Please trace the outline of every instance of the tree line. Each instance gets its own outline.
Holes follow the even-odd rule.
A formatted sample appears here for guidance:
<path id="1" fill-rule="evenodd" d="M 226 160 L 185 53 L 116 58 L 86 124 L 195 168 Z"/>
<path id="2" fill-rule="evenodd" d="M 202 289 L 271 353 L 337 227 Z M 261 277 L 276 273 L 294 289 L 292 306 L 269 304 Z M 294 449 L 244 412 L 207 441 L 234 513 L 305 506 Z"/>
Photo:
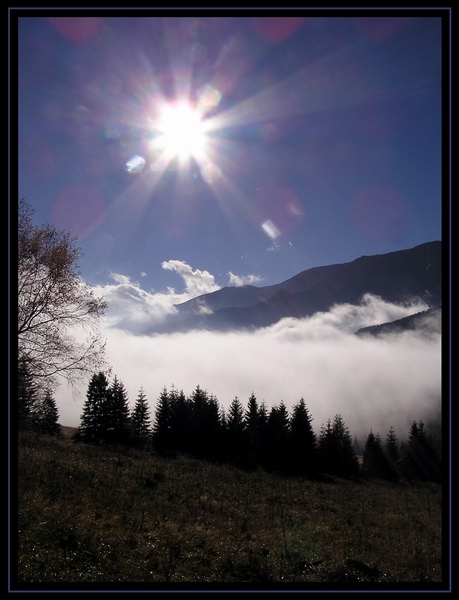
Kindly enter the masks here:
<path id="1" fill-rule="evenodd" d="M 201 459 L 232 464 L 245 469 L 262 469 L 288 476 L 322 477 L 326 475 L 348 478 L 353 477 L 376 478 L 393 482 L 406 481 L 426 481 L 441 482 L 441 465 L 440 454 L 423 421 L 413 421 L 405 441 L 399 440 L 392 425 L 384 440 L 371 430 L 366 438 L 362 455 L 357 455 L 351 434 L 341 414 L 327 420 L 316 435 L 312 425 L 313 419 L 303 397 L 289 411 L 283 401 L 269 409 L 252 392 L 245 407 L 236 395 L 226 411 L 220 406 L 217 398 L 198 385 L 189 396 L 174 387 L 162 389 L 152 414 L 144 391 L 141 387 L 131 410 L 125 386 L 116 375 L 111 383 L 104 372 L 93 373 L 89 382 L 75 441 L 103 444 L 122 444 L 156 452 L 169 457 L 185 454 Z M 57 407 L 51 389 L 38 393 L 32 377 L 28 374 L 26 364 L 22 364 L 19 373 L 19 428 L 57 435 L 60 430 Z"/>

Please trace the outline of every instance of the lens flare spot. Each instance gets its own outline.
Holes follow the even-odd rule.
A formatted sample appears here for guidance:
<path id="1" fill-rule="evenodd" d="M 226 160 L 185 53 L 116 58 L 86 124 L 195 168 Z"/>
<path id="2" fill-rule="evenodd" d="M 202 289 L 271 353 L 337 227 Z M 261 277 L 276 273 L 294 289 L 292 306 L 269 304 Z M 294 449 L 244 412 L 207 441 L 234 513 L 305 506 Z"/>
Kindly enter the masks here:
<path id="1" fill-rule="evenodd" d="M 136 155 L 131 158 L 131 159 L 127 161 L 125 167 L 128 173 L 133 174 L 137 174 L 142 172 L 146 164 L 146 160 L 142 156 Z"/>
<path id="2" fill-rule="evenodd" d="M 201 170 L 201 175 L 204 181 L 209 184 L 215 183 L 217 181 L 221 178 L 222 172 L 219 166 L 212 163 L 207 163 Z"/>
<path id="3" fill-rule="evenodd" d="M 222 95 L 217 89 L 209 85 L 207 85 L 199 91 L 199 105 L 203 108 L 209 110 L 217 107 L 220 102 Z"/>
<path id="4" fill-rule="evenodd" d="M 304 218 L 304 212 L 301 204 L 294 190 L 288 186 L 267 185 L 258 187 L 254 195 L 253 204 L 251 208 L 252 219 L 258 226 L 262 222 L 262 227 L 267 234 L 273 239 L 291 232 L 298 228 Z"/>
<path id="5" fill-rule="evenodd" d="M 199 42 L 194 42 L 191 46 L 189 52 L 190 56 L 193 61 L 199 62 L 204 60 L 207 54 L 207 50 L 206 46 L 205 46 Z"/>
<path id="6" fill-rule="evenodd" d="M 104 17 L 49 17 L 48 21 L 60 34 L 76 43 L 84 42 L 96 35 L 103 26 L 105 21 Z"/>
<path id="7" fill-rule="evenodd" d="M 384 42 L 394 36 L 404 27 L 409 23 L 409 19 L 405 17 L 382 17 L 378 16 L 377 18 L 371 17 L 359 17 L 351 18 L 356 28 L 362 32 L 375 43 Z"/>
<path id="8" fill-rule="evenodd" d="M 276 124 L 272 123 L 267 123 L 261 127 L 261 137 L 263 141 L 271 142 L 276 141 L 280 136 L 280 132 L 279 128 Z"/>
<path id="9" fill-rule="evenodd" d="M 283 41 L 289 37 L 299 28 L 305 23 L 305 17 L 252 17 L 250 20 L 251 25 L 254 30 L 259 36 L 268 41 L 276 44 Z"/>
<path id="10" fill-rule="evenodd" d="M 264 222 L 263 222 L 261 226 L 263 230 L 268 236 L 271 240 L 275 240 L 281 235 L 281 231 L 280 230 L 276 225 L 276 224 L 269 219 Z"/>

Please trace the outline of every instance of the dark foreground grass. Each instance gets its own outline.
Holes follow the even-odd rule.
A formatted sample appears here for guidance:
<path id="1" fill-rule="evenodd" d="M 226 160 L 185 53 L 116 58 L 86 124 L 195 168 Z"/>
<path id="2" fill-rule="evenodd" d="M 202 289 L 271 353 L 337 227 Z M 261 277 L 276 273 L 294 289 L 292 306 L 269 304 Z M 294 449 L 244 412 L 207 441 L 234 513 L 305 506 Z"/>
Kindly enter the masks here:
<path id="1" fill-rule="evenodd" d="M 100 447 L 32 434 L 24 434 L 19 437 L 18 473 L 18 568 L 13 577 L 19 583 L 106 583 L 112 585 L 118 583 L 189 583 L 205 585 L 213 583 L 246 583 L 267 585 L 280 583 L 349 584 L 353 585 L 442 582 L 441 487 L 434 484 L 412 486 L 383 483 L 337 480 L 333 483 L 283 478 L 260 471 L 246 472 L 228 465 L 215 465 L 185 457 L 170 459 L 131 449 Z"/>

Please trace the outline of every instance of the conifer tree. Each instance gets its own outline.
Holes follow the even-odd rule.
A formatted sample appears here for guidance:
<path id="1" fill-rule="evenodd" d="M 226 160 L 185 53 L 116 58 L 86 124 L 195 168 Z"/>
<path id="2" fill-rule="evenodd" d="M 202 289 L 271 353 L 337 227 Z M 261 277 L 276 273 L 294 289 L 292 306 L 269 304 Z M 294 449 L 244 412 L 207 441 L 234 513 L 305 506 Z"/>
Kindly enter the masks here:
<path id="1" fill-rule="evenodd" d="M 333 474 L 335 461 L 338 456 L 338 452 L 337 445 L 333 430 L 331 419 L 328 419 L 325 425 L 323 424 L 320 431 L 318 443 L 318 447 L 319 469 L 324 473 Z"/>
<path id="2" fill-rule="evenodd" d="M 173 394 L 171 399 L 167 389 L 165 386 L 161 391 L 155 410 L 155 415 L 153 427 L 153 446 L 155 450 L 161 453 L 167 454 L 177 449 L 174 444 L 173 435 L 173 427 L 172 420 L 173 410 L 177 408 L 173 406 Z"/>
<path id="3" fill-rule="evenodd" d="M 227 419 L 226 414 L 224 408 L 221 408 L 220 411 L 220 419 L 222 432 L 225 432 L 227 428 Z"/>
<path id="4" fill-rule="evenodd" d="M 246 452 L 246 428 L 244 414 L 244 410 L 237 395 L 230 404 L 226 418 L 226 456 L 229 461 L 242 466 L 245 462 Z"/>
<path id="5" fill-rule="evenodd" d="M 376 438 L 371 429 L 366 441 L 366 442 L 363 454 L 363 467 L 366 474 L 371 475 L 375 475 L 375 468 L 374 464 L 375 460 L 374 455 L 374 450 Z"/>
<path id="6" fill-rule="evenodd" d="M 352 438 L 346 425 L 341 415 L 336 413 L 333 423 L 328 419 L 326 426 L 322 426 L 319 438 L 319 457 L 320 467 L 323 472 L 342 477 L 349 477 L 358 473 L 358 463 L 353 449 Z"/>
<path id="7" fill-rule="evenodd" d="M 390 476 L 389 464 L 384 451 L 384 448 L 379 435 L 374 435 L 371 429 L 366 442 L 366 443 L 363 455 L 363 469 L 367 476 L 384 479 L 388 479 Z"/>
<path id="8" fill-rule="evenodd" d="M 389 467 L 390 471 L 390 479 L 393 481 L 398 481 L 400 476 L 400 469 L 401 457 L 399 441 L 395 431 L 394 427 L 391 425 L 387 434 L 385 444 L 385 449 Z"/>
<path id="9" fill-rule="evenodd" d="M 285 404 L 282 400 L 279 405 L 271 408 L 268 419 L 265 442 L 265 465 L 268 470 L 283 473 L 287 472 L 290 455 L 290 428 L 289 415 Z"/>
<path id="10" fill-rule="evenodd" d="M 303 398 L 301 398 L 299 402 L 294 406 L 290 424 L 291 436 L 291 453 L 290 470 L 293 474 L 300 475 L 314 475 L 317 469 L 317 443 L 316 436 L 312 427 L 312 418 Z"/>
<path id="11" fill-rule="evenodd" d="M 254 467 L 260 464 L 261 456 L 262 431 L 263 427 L 261 413 L 261 409 L 258 404 L 255 394 L 252 392 L 249 398 L 247 408 L 244 419 L 247 439 L 247 448 L 246 463 L 248 467 Z"/>
<path id="12" fill-rule="evenodd" d="M 130 413 L 127 392 L 122 382 L 115 376 L 112 384 L 108 390 L 108 400 L 106 408 L 105 421 L 105 439 L 110 442 L 117 443 L 124 443 L 128 442 L 129 434 L 129 419 Z"/>
<path id="13" fill-rule="evenodd" d="M 227 427 L 228 431 L 233 432 L 238 435 L 239 435 L 245 431 L 245 426 L 244 411 L 242 405 L 237 396 L 236 396 L 231 403 L 228 410 L 227 419 L 226 417 Z"/>
<path id="14" fill-rule="evenodd" d="M 270 449 L 270 441 L 269 430 L 268 426 L 269 416 L 268 409 L 264 400 L 259 404 L 258 420 L 260 441 L 259 446 L 259 460 L 257 465 L 267 469 L 267 459 Z"/>
<path id="15" fill-rule="evenodd" d="M 28 364 L 25 358 L 21 358 L 18 362 L 18 397 L 17 408 L 18 430 L 28 430 L 31 426 L 31 415 L 34 405 L 37 400 L 37 387 L 34 382 L 28 367 Z"/>
<path id="16" fill-rule="evenodd" d="M 58 421 L 59 414 L 55 400 L 51 389 L 48 387 L 41 398 L 39 399 L 34 408 L 33 413 L 33 429 L 39 432 L 51 435 L 56 435 L 61 431 L 61 427 Z"/>
<path id="17" fill-rule="evenodd" d="M 244 416 L 246 428 L 249 431 L 256 431 L 259 427 L 259 409 L 257 400 L 255 395 L 253 391 L 249 398 L 247 408 Z"/>
<path id="18" fill-rule="evenodd" d="M 339 444 L 342 463 L 342 474 L 345 476 L 351 476 L 357 474 L 359 467 L 353 448 L 352 437 L 341 415 L 337 414 L 334 419 L 333 430 Z"/>
<path id="19" fill-rule="evenodd" d="M 418 426 L 417 421 L 414 420 L 411 425 L 410 428 L 408 436 L 408 444 L 414 445 L 415 444 L 418 437 Z"/>
<path id="20" fill-rule="evenodd" d="M 260 427 L 263 431 L 266 429 L 268 422 L 268 411 L 266 405 L 266 404 L 263 400 L 262 402 L 259 409 L 259 423 Z"/>
<path id="21" fill-rule="evenodd" d="M 207 392 L 197 385 L 189 398 L 191 410 L 191 421 L 192 427 L 190 433 L 190 450 L 193 455 L 199 457 L 203 457 L 203 453 L 205 453 L 205 436 L 204 417 L 206 409 L 208 397 Z"/>
<path id="22" fill-rule="evenodd" d="M 221 420 L 221 411 L 216 396 L 211 395 L 208 400 L 207 406 L 204 418 L 204 425 L 206 433 L 206 442 L 207 446 L 205 452 L 206 458 L 213 460 L 221 460 L 223 448 L 222 438 L 223 430 Z"/>
<path id="23" fill-rule="evenodd" d="M 418 479 L 418 472 L 417 461 L 418 455 L 416 451 L 417 449 L 418 427 L 417 421 L 414 420 L 411 424 L 406 445 L 404 447 L 404 452 L 402 462 L 404 476 L 410 481 Z"/>
<path id="24" fill-rule="evenodd" d="M 141 387 L 138 393 L 133 410 L 132 409 L 131 418 L 133 442 L 136 446 L 143 447 L 147 445 L 151 433 L 150 420 L 150 409 L 143 388 Z"/>
<path id="25" fill-rule="evenodd" d="M 102 371 L 93 375 L 89 383 L 80 423 L 78 430 L 77 437 L 86 441 L 90 441 L 99 443 L 105 440 L 107 431 L 106 422 L 107 409 L 109 400 L 109 383 L 107 377 Z"/>
<path id="26" fill-rule="evenodd" d="M 189 400 L 191 408 L 191 422 L 192 428 L 190 432 L 190 450 L 193 455 L 202 458 L 216 458 L 217 451 L 216 446 L 219 441 L 221 431 L 218 404 L 215 397 L 209 397 L 209 394 L 198 385 L 193 392 Z"/>
<path id="27" fill-rule="evenodd" d="M 431 481 L 440 483 L 441 477 L 440 461 L 431 439 L 428 435 L 422 419 L 419 423 L 415 421 L 411 425 L 408 438 L 407 447 L 404 463 L 404 471 L 409 479 L 423 481 Z"/>
<path id="28" fill-rule="evenodd" d="M 174 389 L 169 393 L 171 415 L 170 413 L 170 447 L 175 451 L 187 453 L 191 452 L 193 433 L 193 412 L 192 401 L 185 396 L 183 390 L 178 391 Z"/>

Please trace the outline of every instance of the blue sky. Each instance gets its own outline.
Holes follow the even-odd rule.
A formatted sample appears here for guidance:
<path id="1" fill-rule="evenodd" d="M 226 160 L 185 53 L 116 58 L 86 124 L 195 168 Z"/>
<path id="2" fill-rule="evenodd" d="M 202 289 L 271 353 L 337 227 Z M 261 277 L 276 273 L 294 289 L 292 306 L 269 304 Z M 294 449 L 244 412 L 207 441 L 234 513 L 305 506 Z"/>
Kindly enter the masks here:
<path id="1" fill-rule="evenodd" d="M 277 283 L 304 269 L 409 247 L 441 237 L 441 18 L 380 13 L 375 17 L 321 15 L 290 17 L 195 16 L 142 16 L 114 17 L 99 10 L 97 16 L 47 17 L 45 11 L 38 17 L 19 17 L 19 194 L 28 197 L 40 222 L 50 222 L 75 234 L 83 251 L 82 274 L 91 284 L 108 282 L 112 271 L 140 281 L 145 289 L 180 288 L 180 279 L 161 264 L 171 260 L 185 261 L 192 269 L 211 272 L 218 286 L 230 284 L 230 272 L 241 277 L 254 276 L 261 286 Z M 205 92 L 212 95 L 201 117 L 210 123 L 207 157 L 163 169 L 151 148 L 159 106 L 179 100 L 196 107 Z M 137 156 L 146 161 L 142 169 L 130 173 L 126 165 Z"/>
<path id="2" fill-rule="evenodd" d="M 272 285 L 311 267 L 351 261 L 361 256 L 395 251 L 442 238 L 442 92 L 442 20 L 434 10 L 414 11 L 272 11 L 270 16 L 244 11 L 175 13 L 99 10 L 95 11 L 27 11 L 18 21 L 18 192 L 33 205 L 36 223 L 51 223 L 77 237 L 82 277 L 110 300 L 106 326 L 112 331 L 130 314 L 131 323 L 161 318 L 176 303 L 227 285 Z M 153 401 L 163 385 L 209 387 L 207 382 L 182 378 L 177 370 L 158 376 L 150 391 Z M 245 374 L 225 399 L 228 403 L 236 393 L 247 399 L 254 387 Z M 109 357 L 122 381 L 132 377 L 124 357 L 116 362 L 113 351 Z M 129 387 L 132 398 L 144 381 L 132 380 Z M 70 419 L 74 425 L 79 407 Z"/>

